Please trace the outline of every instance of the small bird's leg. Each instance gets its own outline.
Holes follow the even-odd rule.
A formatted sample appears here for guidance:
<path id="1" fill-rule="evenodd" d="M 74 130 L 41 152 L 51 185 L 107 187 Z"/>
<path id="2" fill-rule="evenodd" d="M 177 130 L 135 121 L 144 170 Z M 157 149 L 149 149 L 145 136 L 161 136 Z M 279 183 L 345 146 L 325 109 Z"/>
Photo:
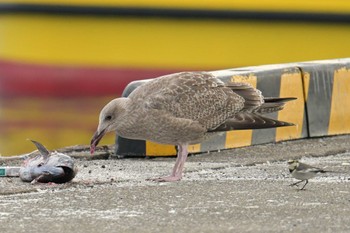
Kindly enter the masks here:
<path id="1" fill-rule="evenodd" d="M 182 145 L 179 145 L 178 148 L 177 158 L 174 167 L 170 176 L 156 178 L 154 179 L 148 179 L 150 180 L 160 182 L 170 182 L 177 181 L 181 180 L 182 176 L 182 173 L 184 166 L 186 160 L 188 155 L 188 148 L 187 150 L 188 145 L 186 144 Z"/>
<path id="2" fill-rule="evenodd" d="M 304 181 L 305 180 L 303 180 L 290 184 L 290 186 L 294 186 L 299 184 L 300 183 Z"/>
<path id="3" fill-rule="evenodd" d="M 32 183 L 33 185 L 39 183 L 41 183 L 39 180 L 44 177 L 46 176 L 46 174 L 42 174 L 40 175 L 31 181 L 31 185 Z"/>
<path id="4" fill-rule="evenodd" d="M 300 190 L 303 190 L 306 185 L 308 184 L 308 180 L 307 179 L 304 185 Z"/>

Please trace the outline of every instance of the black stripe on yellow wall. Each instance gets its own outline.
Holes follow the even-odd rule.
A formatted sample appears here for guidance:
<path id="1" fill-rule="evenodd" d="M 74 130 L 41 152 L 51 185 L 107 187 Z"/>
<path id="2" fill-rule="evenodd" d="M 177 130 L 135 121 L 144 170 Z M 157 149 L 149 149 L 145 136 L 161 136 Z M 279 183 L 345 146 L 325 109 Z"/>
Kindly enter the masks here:
<path id="1" fill-rule="evenodd" d="M 235 20 L 253 20 L 282 21 L 334 23 L 350 23 L 350 14 L 330 13 L 304 12 L 269 11 L 230 10 L 221 9 L 217 10 L 210 9 L 168 8 L 161 8 L 156 6 L 152 7 L 129 7 L 113 6 L 115 7 L 105 6 L 65 5 L 61 4 L 26 4 L 0 3 L 0 14 L 24 14 L 36 14 L 89 16 L 109 17 L 113 16 L 134 17 L 159 17 L 166 18 L 189 19 L 187 18 L 195 19 Z"/>

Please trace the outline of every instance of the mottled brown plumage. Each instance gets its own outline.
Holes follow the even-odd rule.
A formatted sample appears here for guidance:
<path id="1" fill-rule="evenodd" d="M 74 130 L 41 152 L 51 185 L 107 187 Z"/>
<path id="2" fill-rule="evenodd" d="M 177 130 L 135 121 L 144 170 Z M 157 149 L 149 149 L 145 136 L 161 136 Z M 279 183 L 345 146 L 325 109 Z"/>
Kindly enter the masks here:
<path id="1" fill-rule="evenodd" d="M 95 147 L 106 132 L 115 131 L 122 137 L 133 139 L 142 139 L 164 144 L 173 144 L 179 147 L 178 159 L 171 176 L 159 179 L 159 181 L 172 181 L 181 179 L 183 164 L 187 156 L 187 145 L 200 142 L 216 131 L 222 131 L 234 129 L 248 129 L 287 126 L 292 124 L 262 117 L 259 113 L 276 111 L 282 109 L 285 101 L 279 98 L 269 99 L 269 103 L 264 103 L 264 98 L 260 91 L 245 83 L 224 83 L 209 73 L 203 72 L 184 72 L 160 77 L 152 80 L 138 87 L 126 98 L 118 98 L 113 100 L 104 107 L 100 114 L 99 126 L 91 142 L 91 150 L 94 151 Z"/>

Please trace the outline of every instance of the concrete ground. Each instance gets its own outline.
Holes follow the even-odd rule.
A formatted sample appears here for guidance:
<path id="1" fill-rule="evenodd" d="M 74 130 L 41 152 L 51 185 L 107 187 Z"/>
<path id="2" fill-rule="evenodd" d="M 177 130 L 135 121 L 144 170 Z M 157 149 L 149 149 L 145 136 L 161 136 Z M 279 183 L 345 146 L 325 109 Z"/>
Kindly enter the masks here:
<path id="1" fill-rule="evenodd" d="M 61 185 L 31 184 L 22 182 L 19 178 L 0 178 L 0 232 L 133 232 L 350 232 L 350 135 L 343 136 L 320 138 L 261 145 L 206 154 L 192 155 L 185 165 L 186 171 L 182 181 L 173 183 L 155 183 L 144 179 L 168 174 L 175 162 L 175 158 L 135 159 L 102 159 L 88 160 L 88 151 L 81 150 L 79 155 L 73 154 L 79 171 L 73 182 Z M 306 163 L 336 172 L 323 174 L 311 180 L 304 191 L 288 185 L 297 180 L 291 178 L 287 168 L 286 160 L 299 158 Z M 18 164 L 17 160 L 6 160 L 2 159 L 0 166 Z"/>

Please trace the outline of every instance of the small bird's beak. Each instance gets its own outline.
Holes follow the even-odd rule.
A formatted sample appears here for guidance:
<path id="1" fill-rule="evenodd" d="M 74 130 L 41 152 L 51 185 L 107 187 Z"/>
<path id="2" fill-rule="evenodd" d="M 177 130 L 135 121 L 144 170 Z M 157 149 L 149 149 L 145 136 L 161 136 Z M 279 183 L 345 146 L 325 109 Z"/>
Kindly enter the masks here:
<path id="1" fill-rule="evenodd" d="M 90 153 L 93 154 L 96 148 L 96 147 L 100 141 L 106 133 L 106 129 L 104 129 L 100 132 L 97 130 L 94 134 L 91 140 L 90 145 Z"/>

